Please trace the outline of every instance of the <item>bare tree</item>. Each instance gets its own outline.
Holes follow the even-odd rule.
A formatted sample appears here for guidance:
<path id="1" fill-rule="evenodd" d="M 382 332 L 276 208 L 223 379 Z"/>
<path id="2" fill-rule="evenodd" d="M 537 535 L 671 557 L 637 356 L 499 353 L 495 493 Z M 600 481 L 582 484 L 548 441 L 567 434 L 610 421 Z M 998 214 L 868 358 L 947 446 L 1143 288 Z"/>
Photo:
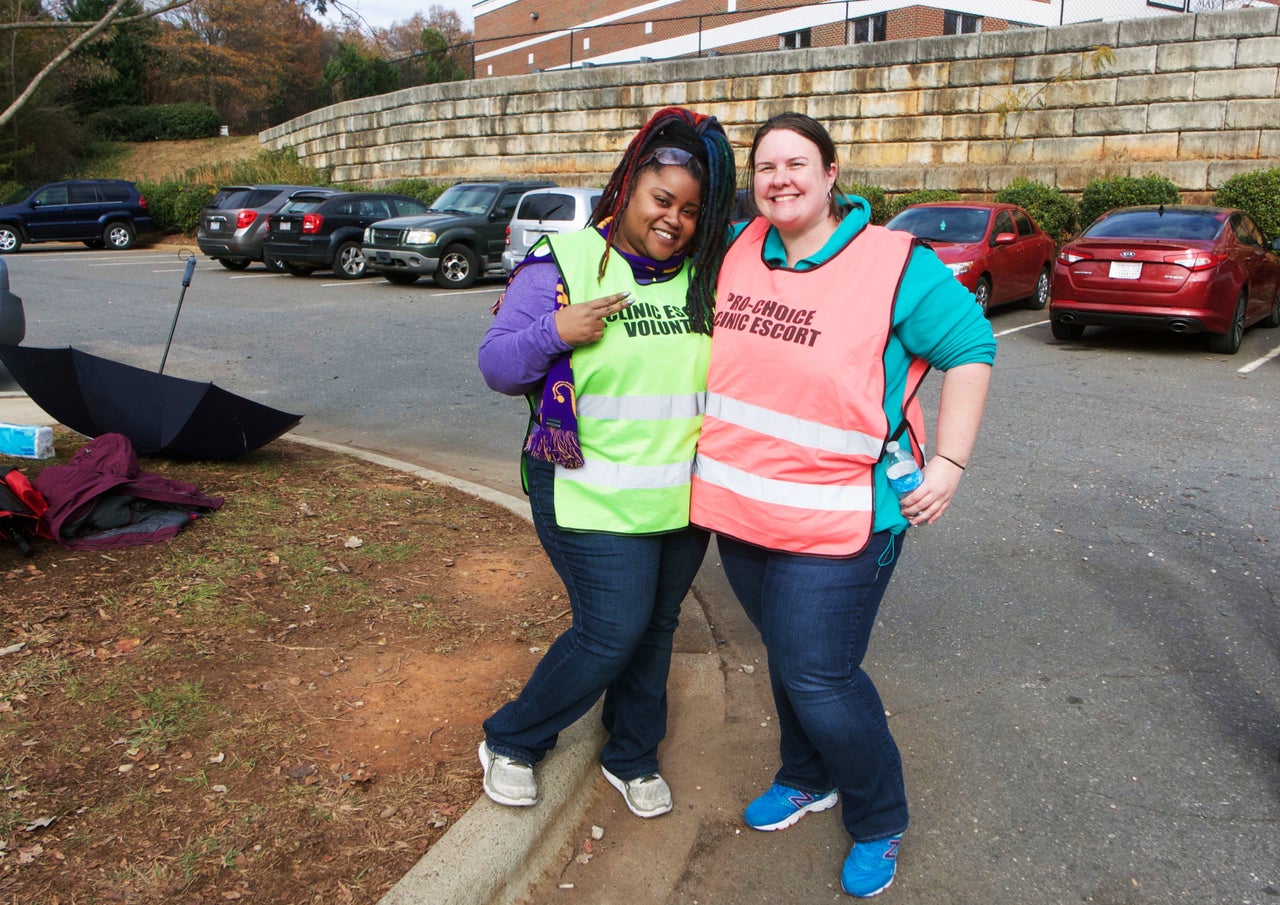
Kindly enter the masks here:
<path id="1" fill-rule="evenodd" d="M 16 114 L 32 97 L 44 82 L 80 49 L 113 27 L 163 15 L 188 5 L 193 0 L 164 0 L 136 15 L 121 15 L 131 0 L 115 0 L 102 17 L 94 21 L 71 21 L 48 18 L 19 18 L 11 22 L 0 22 L 0 33 L 27 30 L 61 31 L 74 35 L 65 46 L 50 59 L 28 82 L 24 88 L 0 115 L 0 129 L 10 123 Z M 347 15 L 352 14 L 340 0 L 306 0 L 306 5 L 323 15 L 330 6 Z"/>

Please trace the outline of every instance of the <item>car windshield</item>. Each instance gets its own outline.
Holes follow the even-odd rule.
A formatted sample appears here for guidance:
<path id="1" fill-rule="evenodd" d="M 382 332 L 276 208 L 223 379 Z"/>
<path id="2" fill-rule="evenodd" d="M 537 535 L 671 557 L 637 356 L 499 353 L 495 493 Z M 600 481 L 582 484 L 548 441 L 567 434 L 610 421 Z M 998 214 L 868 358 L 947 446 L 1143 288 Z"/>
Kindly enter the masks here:
<path id="1" fill-rule="evenodd" d="M 986 232 L 990 211 L 978 208 L 938 207 L 921 207 L 904 210 L 885 225 L 891 229 L 908 232 L 922 239 L 931 241 L 957 243 L 972 243 L 981 241 Z"/>
<path id="2" fill-rule="evenodd" d="M 253 206 L 247 203 L 252 193 L 250 188 L 224 188 L 217 193 L 206 207 L 217 209 L 239 208 Z"/>
<path id="3" fill-rule="evenodd" d="M 1096 222 L 1082 233 L 1081 238 L 1109 238 L 1114 237 L 1135 238 L 1209 240 L 1215 238 L 1223 226 L 1215 211 L 1174 211 L 1142 210 L 1117 213 Z"/>
<path id="4" fill-rule="evenodd" d="M 302 213 L 307 213 L 313 211 L 326 201 L 326 197 L 308 196 L 310 197 L 299 197 L 291 198 L 281 209 L 281 214 Z"/>
<path id="5" fill-rule="evenodd" d="M 528 195 L 522 200 L 516 219 L 531 221 L 572 221 L 575 210 L 574 200 L 572 196 L 561 193 L 539 193 Z"/>
<path id="6" fill-rule="evenodd" d="M 497 188 L 493 186 L 467 185 L 455 185 L 445 190 L 432 204 L 430 210 L 434 212 L 457 212 L 469 214 L 485 214 L 489 209 L 497 193 Z"/>

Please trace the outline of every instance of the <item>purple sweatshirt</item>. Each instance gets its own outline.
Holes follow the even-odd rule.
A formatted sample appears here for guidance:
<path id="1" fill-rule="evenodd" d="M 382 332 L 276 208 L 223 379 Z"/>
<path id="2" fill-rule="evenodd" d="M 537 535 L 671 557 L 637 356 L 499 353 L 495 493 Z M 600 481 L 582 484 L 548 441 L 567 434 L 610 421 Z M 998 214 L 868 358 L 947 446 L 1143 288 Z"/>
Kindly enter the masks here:
<path id="1" fill-rule="evenodd" d="M 570 351 L 572 347 L 561 340 L 555 326 L 556 287 L 561 275 L 554 261 L 550 257 L 545 261 L 525 264 L 514 274 L 507 288 L 501 306 L 479 347 L 478 362 L 487 385 L 495 391 L 512 396 L 525 395 L 536 390 L 556 358 Z"/>
<path id="2" fill-rule="evenodd" d="M 557 295 L 556 290 L 562 275 L 545 243 L 534 251 L 514 273 L 503 297 L 502 303 L 479 348 L 478 361 L 483 377 L 490 388 L 506 395 L 526 395 L 537 390 L 550 369 L 552 362 L 573 348 L 560 338 L 554 322 Z M 631 265 L 636 282 L 641 285 L 671 279 L 680 271 L 678 256 L 666 262 L 658 262 L 614 248 L 613 252 Z"/>

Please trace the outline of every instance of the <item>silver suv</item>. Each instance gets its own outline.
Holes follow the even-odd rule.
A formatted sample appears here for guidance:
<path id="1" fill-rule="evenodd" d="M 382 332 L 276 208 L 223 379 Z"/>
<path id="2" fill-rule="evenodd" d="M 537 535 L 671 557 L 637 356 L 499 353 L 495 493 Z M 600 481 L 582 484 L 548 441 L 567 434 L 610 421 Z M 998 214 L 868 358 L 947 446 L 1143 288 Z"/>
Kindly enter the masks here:
<path id="1" fill-rule="evenodd" d="M 502 255 L 503 270 L 509 274 L 521 263 L 531 247 L 543 236 L 578 231 L 589 225 L 591 214 L 603 192 L 600 188 L 555 187 L 539 189 L 527 192 L 522 196 L 507 230 L 506 248 Z"/>
<path id="2" fill-rule="evenodd" d="M 282 262 L 263 258 L 263 243 L 266 233 L 268 216 L 279 211 L 294 192 L 304 189 L 331 194 L 338 191 L 299 185 L 231 185 L 222 187 L 200 213 L 197 237 L 197 243 L 202 253 L 219 261 L 221 265 L 231 270 L 245 270 L 253 261 L 263 261 L 269 271 L 280 273 L 285 270 Z"/>

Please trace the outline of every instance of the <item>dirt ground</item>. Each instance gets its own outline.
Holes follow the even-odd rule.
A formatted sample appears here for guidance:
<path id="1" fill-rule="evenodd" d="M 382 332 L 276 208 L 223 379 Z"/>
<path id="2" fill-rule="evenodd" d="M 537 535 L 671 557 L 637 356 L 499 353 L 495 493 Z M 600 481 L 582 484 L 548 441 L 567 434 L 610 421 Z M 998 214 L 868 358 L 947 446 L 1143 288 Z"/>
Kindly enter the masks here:
<path id="1" fill-rule="evenodd" d="M 568 624 L 568 603 L 528 524 L 508 511 L 409 475 L 284 440 L 243 459 L 209 464 L 144 458 L 141 468 L 191 483 L 226 502 L 165 543 L 86 554 L 40 539 L 31 558 L 0 541 L 0 902 L 39 905 L 100 902 L 375 903 L 482 793 L 476 752 L 483 718 L 516 693 L 544 649 Z M 2 460 L 30 477 L 73 454 L 84 438 L 59 430 L 56 461 Z"/>

